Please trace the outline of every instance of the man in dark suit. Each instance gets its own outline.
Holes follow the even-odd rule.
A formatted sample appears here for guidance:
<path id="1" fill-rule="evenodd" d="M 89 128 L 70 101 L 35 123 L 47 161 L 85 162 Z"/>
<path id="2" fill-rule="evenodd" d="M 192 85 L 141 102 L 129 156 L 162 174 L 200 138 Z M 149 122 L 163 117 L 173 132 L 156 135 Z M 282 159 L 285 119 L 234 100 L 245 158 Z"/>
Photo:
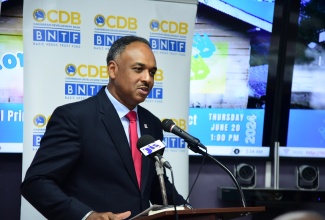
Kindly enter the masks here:
<path id="1" fill-rule="evenodd" d="M 147 40 L 132 35 L 118 39 L 112 46 L 107 56 L 107 65 L 109 76 L 109 83 L 95 96 L 82 101 L 68 104 L 56 108 L 49 121 L 39 149 L 36 154 L 21 186 L 22 195 L 41 213 L 48 219 L 85 219 L 89 220 L 98 219 L 125 219 L 133 216 L 148 208 L 151 204 L 163 204 L 159 182 L 155 169 L 154 161 L 142 156 L 141 184 L 138 183 L 128 140 L 128 126 L 129 122 L 125 116 L 130 110 L 137 112 L 137 118 L 138 136 L 148 134 L 158 140 L 163 138 L 160 120 L 146 109 L 138 105 L 145 100 L 154 84 L 154 76 L 157 69 L 154 55 Z M 168 204 L 173 204 L 173 186 L 164 175 L 165 180 Z M 177 205 L 187 204 L 182 196 L 176 192 L 175 199 Z"/>

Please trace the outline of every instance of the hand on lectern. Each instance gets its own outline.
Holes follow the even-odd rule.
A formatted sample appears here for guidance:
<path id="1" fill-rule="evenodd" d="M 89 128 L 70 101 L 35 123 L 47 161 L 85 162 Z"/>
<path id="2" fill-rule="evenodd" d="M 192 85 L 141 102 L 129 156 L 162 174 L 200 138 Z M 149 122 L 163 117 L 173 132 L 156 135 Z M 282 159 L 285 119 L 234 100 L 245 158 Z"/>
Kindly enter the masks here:
<path id="1" fill-rule="evenodd" d="M 104 212 L 100 213 L 96 212 L 91 213 L 86 219 L 87 220 L 122 220 L 128 218 L 131 214 L 130 210 L 125 212 L 121 213 Z"/>
<path id="2" fill-rule="evenodd" d="M 192 209 L 194 208 L 192 207 L 188 204 L 184 204 L 184 208 L 185 210 Z"/>

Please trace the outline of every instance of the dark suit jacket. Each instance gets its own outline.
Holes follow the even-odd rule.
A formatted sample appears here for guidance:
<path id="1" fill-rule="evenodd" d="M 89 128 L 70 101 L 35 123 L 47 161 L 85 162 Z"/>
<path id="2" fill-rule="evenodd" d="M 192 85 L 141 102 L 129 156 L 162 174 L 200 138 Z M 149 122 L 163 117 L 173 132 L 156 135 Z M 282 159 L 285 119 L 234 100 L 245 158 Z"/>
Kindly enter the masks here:
<path id="1" fill-rule="evenodd" d="M 142 158 L 142 169 L 141 192 L 138 187 L 130 148 L 121 122 L 115 109 L 105 93 L 103 88 L 96 96 L 77 102 L 58 107 L 53 113 L 49 121 L 40 146 L 21 186 L 22 194 L 34 207 L 48 219 L 81 219 L 91 210 L 102 212 L 110 211 L 116 213 L 130 210 L 133 216 L 149 207 L 149 200 L 153 204 L 162 204 L 160 185 L 155 169 L 154 161 L 144 156 Z M 160 120 L 147 110 L 138 105 L 138 114 L 140 125 L 141 135 L 148 134 L 161 141 L 163 137 Z M 168 204 L 173 204 L 172 186 L 165 175 L 166 190 L 168 195 Z M 185 203 L 184 198 L 177 194 L 176 199 L 177 206 Z"/>

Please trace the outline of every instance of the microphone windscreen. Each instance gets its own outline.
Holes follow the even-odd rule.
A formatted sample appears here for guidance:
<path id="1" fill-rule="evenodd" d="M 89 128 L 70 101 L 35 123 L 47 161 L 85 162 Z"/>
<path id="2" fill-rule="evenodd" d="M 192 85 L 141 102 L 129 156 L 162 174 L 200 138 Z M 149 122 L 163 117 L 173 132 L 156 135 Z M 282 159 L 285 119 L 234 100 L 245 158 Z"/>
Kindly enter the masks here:
<path id="1" fill-rule="evenodd" d="M 167 132 L 171 132 L 171 127 L 176 124 L 170 119 L 164 119 L 162 122 L 162 126 L 163 130 Z"/>
<path id="2" fill-rule="evenodd" d="M 145 146 L 154 142 L 155 142 L 155 138 L 149 135 L 144 135 L 140 137 L 137 142 L 137 148 L 139 149 Z"/>

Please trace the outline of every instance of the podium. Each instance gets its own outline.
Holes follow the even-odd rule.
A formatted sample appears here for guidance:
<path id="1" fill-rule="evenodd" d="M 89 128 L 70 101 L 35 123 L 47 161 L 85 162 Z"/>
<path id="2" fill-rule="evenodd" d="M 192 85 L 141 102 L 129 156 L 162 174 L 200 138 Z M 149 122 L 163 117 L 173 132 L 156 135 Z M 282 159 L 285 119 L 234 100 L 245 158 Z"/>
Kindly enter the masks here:
<path id="1" fill-rule="evenodd" d="M 179 210 L 177 211 L 178 215 L 178 219 L 189 220 L 227 220 L 236 218 L 249 215 L 260 212 L 264 212 L 265 211 L 265 207 L 261 206 L 263 207 L 245 207 L 223 208 L 200 209 L 193 209 Z M 137 218 L 137 220 L 174 220 L 175 218 L 174 210 L 172 211 L 164 211 L 153 215 L 141 217 Z"/>

